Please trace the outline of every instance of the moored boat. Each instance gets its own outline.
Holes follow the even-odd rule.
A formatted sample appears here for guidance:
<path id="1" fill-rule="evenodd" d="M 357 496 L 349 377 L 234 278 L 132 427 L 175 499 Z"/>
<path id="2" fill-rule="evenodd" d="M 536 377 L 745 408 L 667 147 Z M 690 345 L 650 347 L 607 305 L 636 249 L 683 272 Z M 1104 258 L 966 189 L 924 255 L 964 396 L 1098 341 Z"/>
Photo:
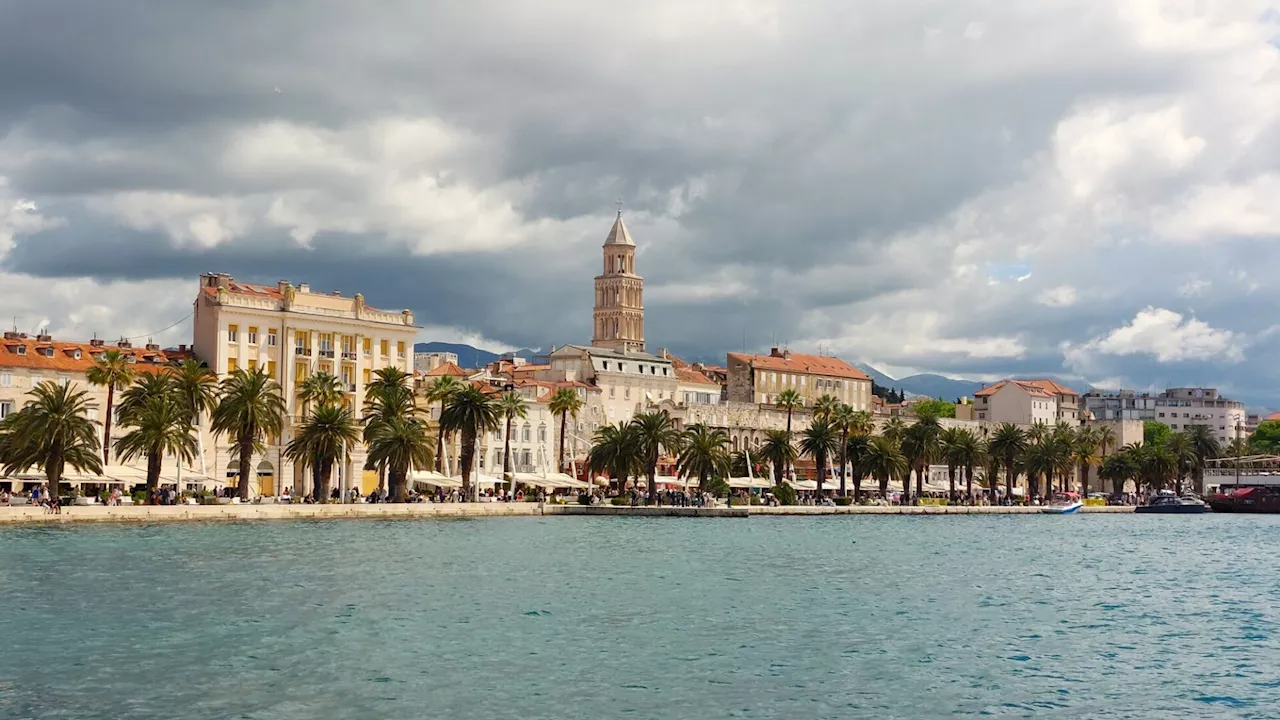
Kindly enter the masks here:
<path id="1" fill-rule="evenodd" d="M 1225 494 L 1221 493 L 1210 497 L 1207 502 L 1214 512 L 1227 513 L 1243 513 L 1280 514 L 1280 487 L 1272 486 L 1263 487 L 1246 487 L 1237 489 Z"/>
<path id="2" fill-rule="evenodd" d="M 1050 505 L 1042 507 L 1040 511 L 1047 514 L 1072 514 L 1078 512 L 1085 505 L 1078 493 L 1072 492 L 1061 492 L 1055 494 Z"/>
<path id="3" fill-rule="evenodd" d="M 1201 500 L 1189 497 L 1179 498 L 1173 491 L 1163 490 L 1148 504 L 1136 507 L 1134 513 L 1153 514 L 1198 514 L 1209 512 L 1209 507 Z"/>

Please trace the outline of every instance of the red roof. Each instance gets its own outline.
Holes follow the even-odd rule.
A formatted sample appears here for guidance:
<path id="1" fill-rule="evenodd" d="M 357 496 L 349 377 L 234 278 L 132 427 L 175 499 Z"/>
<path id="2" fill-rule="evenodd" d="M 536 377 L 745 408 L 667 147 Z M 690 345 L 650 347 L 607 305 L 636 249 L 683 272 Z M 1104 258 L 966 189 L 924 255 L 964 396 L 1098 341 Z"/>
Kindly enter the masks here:
<path id="1" fill-rule="evenodd" d="M 136 372 L 151 372 L 174 361 L 193 356 L 190 352 L 155 350 L 144 347 L 120 348 L 116 345 L 95 346 L 87 343 L 44 341 L 29 337 L 0 340 L 0 368 L 20 368 L 83 373 L 96 364 L 95 356 L 107 350 L 114 349 L 135 360 L 134 368 Z"/>
<path id="2" fill-rule="evenodd" d="M 784 355 L 752 355 L 736 353 L 728 353 L 729 360 L 747 363 L 755 370 L 766 370 L 832 377 L 837 377 L 870 381 L 869 376 L 840 359 L 834 357 L 788 352 Z"/>
<path id="3" fill-rule="evenodd" d="M 1034 397 L 1052 398 L 1054 395 L 1040 386 L 1034 381 L 1008 380 L 1003 380 L 990 386 L 984 388 L 974 393 L 975 397 L 991 396 L 1007 385 L 1013 384 Z"/>
<path id="4" fill-rule="evenodd" d="M 446 362 L 429 371 L 423 376 L 430 377 L 450 376 L 457 377 L 467 377 L 470 373 L 464 370 L 454 363 L 450 362 Z"/>

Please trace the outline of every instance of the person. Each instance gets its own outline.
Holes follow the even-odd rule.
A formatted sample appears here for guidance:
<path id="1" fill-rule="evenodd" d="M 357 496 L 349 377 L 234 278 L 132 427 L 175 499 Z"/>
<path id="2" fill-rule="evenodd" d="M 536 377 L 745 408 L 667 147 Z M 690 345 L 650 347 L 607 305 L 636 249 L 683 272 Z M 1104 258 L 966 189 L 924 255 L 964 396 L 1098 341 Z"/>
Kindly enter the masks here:
<path id="1" fill-rule="evenodd" d="M 8 489 L 0 489 L 0 504 L 9 505 L 11 497 Z"/>
<path id="2" fill-rule="evenodd" d="M 290 488 L 286 485 L 282 490 L 280 496 L 280 501 L 283 503 L 291 503 L 291 497 Z"/>

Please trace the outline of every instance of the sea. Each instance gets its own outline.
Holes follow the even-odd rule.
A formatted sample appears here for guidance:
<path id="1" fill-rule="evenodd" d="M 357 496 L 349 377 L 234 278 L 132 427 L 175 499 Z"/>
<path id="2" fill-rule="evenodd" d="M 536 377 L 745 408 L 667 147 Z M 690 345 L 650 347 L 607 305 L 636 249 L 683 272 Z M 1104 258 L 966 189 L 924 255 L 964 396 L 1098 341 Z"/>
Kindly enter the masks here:
<path id="1" fill-rule="evenodd" d="M 0 527 L 0 718 L 313 720 L 317 718 L 583 719 L 750 718 L 1280 718 L 1280 518 L 1261 516 L 857 516 L 730 519 L 577 517 L 381 521 L 377 520 Z"/>

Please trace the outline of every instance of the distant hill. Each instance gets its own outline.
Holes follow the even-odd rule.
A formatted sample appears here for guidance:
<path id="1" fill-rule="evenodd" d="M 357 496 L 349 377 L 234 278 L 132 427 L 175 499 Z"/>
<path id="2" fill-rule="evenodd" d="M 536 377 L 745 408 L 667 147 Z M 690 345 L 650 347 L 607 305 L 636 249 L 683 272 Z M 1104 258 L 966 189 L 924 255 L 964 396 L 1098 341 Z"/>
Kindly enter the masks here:
<path id="1" fill-rule="evenodd" d="M 500 359 L 500 354 L 477 348 L 467 344 L 439 342 L 416 343 L 414 347 L 415 352 L 452 352 L 458 356 L 460 366 L 467 368 L 478 368 Z M 529 349 L 522 349 L 514 352 L 516 356 L 532 361 L 539 352 Z"/>
<path id="2" fill-rule="evenodd" d="M 901 378 L 894 378 L 865 363 L 855 365 L 871 377 L 875 384 L 883 387 L 903 391 L 907 396 L 940 397 L 949 401 L 965 396 L 971 397 L 975 392 L 983 387 L 983 383 L 975 381 L 949 378 L 934 374 L 919 374 Z"/>

